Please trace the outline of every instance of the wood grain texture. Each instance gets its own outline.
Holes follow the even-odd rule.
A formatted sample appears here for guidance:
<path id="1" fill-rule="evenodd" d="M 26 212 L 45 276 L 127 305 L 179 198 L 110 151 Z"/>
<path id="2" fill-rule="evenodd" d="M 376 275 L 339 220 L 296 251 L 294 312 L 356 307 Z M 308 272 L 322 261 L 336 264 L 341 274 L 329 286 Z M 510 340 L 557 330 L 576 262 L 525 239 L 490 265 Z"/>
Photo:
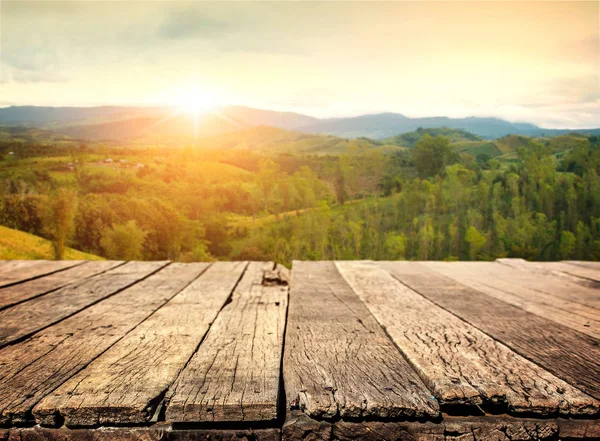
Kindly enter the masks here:
<path id="1" fill-rule="evenodd" d="M 596 289 L 600 288 L 600 266 L 594 266 L 595 262 L 534 262 L 529 262 L 523 259 L 507 258 L 501 258 L 496 260 L 497 262 L 515 269 L 536 274 L 548 275 L 558 277 L 576 284 Z"/>
<path id="2" fill-rule="evenodd" d="M 156 312 L 83 370 L 46 397 L 33 409 L 33 413 L 39 423 L 46 424 L 45 417 L 60 414 L 67 426 L 82 426 L 145 423 L 151 419 L 162 396 L 174 381 L 196 349 L 240 278 L 246 266 L 245 262 L 217 262 Z M 207 264 L 188 264 L 189 271 L 198 273 Z"/>
<path id="3" fill-rule="evenodd" d="M 129 262 L 106 272 L 70 285 L 48 294 L 14 306 L 0 312 L 0 348 L 8 344 L 32 334 L 43 328 L 58 322 L 97 302 L 118 292 L 123 289 L 136 283 L 167 264 L 167 262 Z"/>
<path id="4" fill-rule="evenodd" d="M 481 277 L 486 277 L 494 280 L 507 281 L 523 290 L 537 293 L 537 298 L 549 301 L 559 300 L 570 308 L 574 307 L 578 308 L 582 305 L 596 309 L 591 311 L 598 317 L 600 313 L 600 290 L 592 287 L 577 283 L 573 283 L 570 277 L 559 277 L 556 271 L 545 273 L 543 278 L 537 273 L 528 270 L 531 264 L 527 263 L 526 270 L 497 262 L 457 262 L 456 268 L 467 268 L 473 272 L 476 268 L 476 273 Z M 556 262 L 543 263 L 543 268 L 552 268 Z"/>
<path id="5" fill-rule="evenodd" d="M 20 266 L 35 265 L 36 260 L 0 260 L 0 275 L 4 275 L 4 274 L 12 272 L 12 270 Z"/>
<path id="6" fill-rule="evenodd" d="M 379 262 L 378 264 L 403 283 L 415 291 L 506 345 L 518 353 L 595 398 L 600 399 L 600 342 L 594 338 L 497 299 L 445 276 L 422 264 L 405 262 Z"/>
<path id="7" fill-rule="evenodd" d="M 282 441 L 309 440 L 334 441 L 452 441 L 554 441 L 561 438 L 561 419 L 551 419 L 515 418 L 505 416 L 465 417 L 445 417 L 441 422 L 397 422 L 367 421 L 360 422 L 346 421 L 327 422 L 311 419 L 305 414 L 299 411 L 292 411 L 287 417 L 282 429 Z M 573 420 L 579 422 L 579 427 L 585 427 L 595 424 L 593 420 Z M 565 433 L 578 435 L 575 431 L 565 428 Z"/>
<path id="8" fill-rule="evenodd" d="M 582 266 L 586 268 L 592 269 L 596 271 L 600 271 L 600 262 L 588 261 L 564 261 L 565 263 L 574 264 L 572 265 Z"/>
<path id="9" fill-rule="evenodd" d="M 522 309 L 596 338 L 600 338 L 600 318 L 597 309 L 521 285 L 517 277 L 513 278 L 506 276 L 496 276 L 473 264 L 479 262 L 422 262 L 420 263 L 458 282 Z"/>
<path id="10" fill-rule="evenodd" d="M 273 263 L 251 262 L 234 292 L 229 303 L 222 309 L 196 354 L 190 360 L 167 395 L 168 401 L 166 412 L 167 421 L 178 422 L 192 422 L 215 421 L 219 422 L 242 421 L 272 421 L 276 419 L 280 379 L 280 372 L 288 292 L 287 285 L 272 279 L 266 280 L 265 275 L 272 276 Z"/>
<path id="11" fill-rule="evenodd" d="M 20 343 L 3 348 L 0 352 L 0 424 L 30 422 L 33 418 L 30 411 L 41 399 L 85 367 L 169 300 L 198 276 L 198 270 L 191 271 L 186 264 L 171 264 L 157 273 L 61 322 L 49 327 Z M 163 262 L 147 263 L 143 266 L 145 272 L 151 272 L 163 266 Z M 134 265 L 139 276 L 142 267 Z"/>
<path id="12" fill-rule="evenodd" d="M 88 429 L 72 429 L 66 428 L 54 429 L 38 427 L 6 429 L 4 437 L 0 428 L 0 441 L 280 441 L 280 429 L 276 428 L 231 430 L 227 429 L 206 429 L 184 430 L 174 429 L 167 425 L 156 425 L 151 427 L 119 427 Z"/>
<path id="13" fill-rule="evenodd" d="M 597 415 L 600 409 L 600 402 L 586 395 L 508 348 L 396 280 L 383 270 L 368 262 L 336 262 L 340 273 L 385 329 L 436 397 L 442 404 L 457 405 L 467 404 L 478 405 L 506 405 L 510 413 L 521 414 L 584 416 Z"/>
<path id="14" fill-rule="evenodd" d="M 15 261 L 11 264 L 0 267 L 0 287 L 18 283 L 69 268 L 83 263 L 83 261 L 57 261 L 38 260 L 34 261 Z"/>
<path id="15" fill-rule="evenodd" d="M 570 262 L 547 262 L 547 264 L 551 269 L 563 272 L 570 275 L 589 280 L 593 281 L 597 283 L 600 282 L 600 270 L 597 268 L 589 268 L 588 266 L 569 263 Z"/>
<path id="16" fill-rule="evenodd" d="M 92 262 L 88 262 L 46 276 L 3 288 L 0 289 L 0 310 L 5 309 L 10 306 L 50 292 L 68 285 L 111 269 L 121 264 L 123 262 L 107 261 L 96 261 Z"/>
<path id="17" fill-rule="evenodd" d="M 404 418 L 434 418 L 438 416 L 438 404 L 421 380 L 408 364 L 371 314 L 343 279 L 332 262 L 294 262 L 293 267 L 284 360 L 284 379 L 289 409 L 300 409 L 310 416 L 318 419 L 347 418 L 374 418 L 381 419 Z"/>

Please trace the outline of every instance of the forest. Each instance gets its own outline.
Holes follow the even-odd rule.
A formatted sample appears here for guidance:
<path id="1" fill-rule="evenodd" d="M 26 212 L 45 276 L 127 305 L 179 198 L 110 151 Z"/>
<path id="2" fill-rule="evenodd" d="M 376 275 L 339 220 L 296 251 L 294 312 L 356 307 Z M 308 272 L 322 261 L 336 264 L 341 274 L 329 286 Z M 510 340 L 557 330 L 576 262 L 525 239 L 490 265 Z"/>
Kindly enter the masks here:
<path id="1" fill-rule="evenodd" d="M 229 260 L 272 260 L 288 265 L 294 260 L 354 259 L 461 260 L 492 260 L 499 257 L 519 257 L 531 260 L 583 259 L 600 261 L 600 138 L 573 133 L 549 138 L 534 138 L 512 135 L 490 142 L 458 129 L 422 129 L 378 142 L 365 138 L 350 140 L 324 135 L 304 135 L 260 127 L 242 135 L 229 135 L 183 146 L 139 145 L 77 141 L 66 142 L 8 138 L 0 139 L 0 225 L 39 236 L 52 242 L 53 258 L 64 258 L 67 247 L 109 259 L 196 261 Z"/>

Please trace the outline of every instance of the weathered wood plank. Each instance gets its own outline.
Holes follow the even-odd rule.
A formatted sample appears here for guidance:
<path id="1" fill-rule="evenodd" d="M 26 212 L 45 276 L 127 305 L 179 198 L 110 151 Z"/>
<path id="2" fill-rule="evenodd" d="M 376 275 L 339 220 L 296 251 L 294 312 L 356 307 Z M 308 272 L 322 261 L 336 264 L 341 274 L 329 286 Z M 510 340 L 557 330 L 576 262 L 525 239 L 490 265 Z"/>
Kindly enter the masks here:
<path id="1" fill-rule="evenodd" d="M 108 261 L 96 261 L 92 262 L 88 262 L 39 278 L 3 288 L 0 289 L 0 310 L 5 309 L 10 306 L 50 292 L 68 285 L 111 269 L 123 263 L 122 262 Z"/>
<path id="2" fill-rule="evenodd" d="M 405 262 L 378 262 L 379 266 L 385 269 L 396 278 L 415 291 L 506 345 L 515 351 L 543 367 L 550 372 L 600 400 L 600 342 L 591 337 L 505 302 L 462 284 L 421 264 Z"/>
<path id="3" fill-rule="evenodd" d="M 538 274 L 542 274 L 546 276 L 551 275 L 556 276 L 564 280 L 569 280 L 575 283 L 597 289 L 600 285 L 600 268 L 592 268 L 585 264 L 574 262 L 529 262 L 523 259 L 501 258 L 497 262 L 513 268 Z"/>
<path id="4" fill-rule="evenodd" d="M 600 280 L 600 270 L 597 268 L 589 268 L 584 265 L 580 265 L 568 262 L 548 262 L 549 267 L 580 278 L 593 281 L 599 284 Z"/>
<path id="5" fill-rule="evenodd" d="M 30 265 L 34 264 L 35 260 L 1 260 L 0 263 L 0 274 L 3 274 L 5 272 L 9 272 L 13 269 L 19 266 L 24 265 Z"/>
<path id="6" fill-rule="evenodd" d="M 600 424 L 598 420 L 584 420 L 513 418 L 502 416 L 470 417 L 449 417 L 440 423 L 424 422 L 347 422 L 341 421 L 334 423 L 312 420 L 297 410 L 287 420 L 282 430 L 276 428 L 252 430 L 208 429 L 180 430 L 172 428 L 168 425 L 159 424 L 151 427 L 124 427 L 89 429 L 53 429 L 36 427 L 26 428 L 0 429 L 0 440 L 5 441 L 199 441 L 280 441 L 299 441 L 303 440 L 340 441 L 352 440 L 371 441 L 397 440 L 424 441 L 552 441 L 559 439 L 579 440 L 596 439 L 600 436 Z"/>
<path id="7" fill-rule="evenodd" d="M 29 410 L 40 400 L 82 369 L 158 309 L 191 282 L 206 268 L 206 264 L 171 264 L 157 273 L 124 290 L 93 305 L 75 315 L 45 329 L 24 341 L 4 348 L 0 350 L 0 424 L 30 422 L 33 418 Z M 136 274 L 136 281 L 144 273 L 151 272 L 165 264 L 161 262 L 152 264 L 148 263 L 142 266 L 134 265 L 129 269 L 128 274 Z"/>
<path id="8" fill-rule="evenodd" d="M 0 275 L 4 276 L 5 274 L 9 274 L 15 269 L 20 267 L 25 268 L 39 265 L 42 262 L 50 262 L 47 260 L 2 260 L 0 263 Z"/>
<path id="9" fill-rule="evenodd" d="M 590 261 L 563 261 L 566 263 L 585 267 L 596 271 L 600 271 L 600 262 Z"/>
<path id="10" fill-rule="evenodd" d="M 500 262 L 463 262 L 457 263 L 456 268 L 466 267 L 472 271 L 476 270 L 479 276 L 507 281 L 523 290 L 536 292 L 539 299 L 554 301 L 560 299 L 569 302 L 575 303 L 577 307 L 584 305 L 595 309 L 597 311 L 590 311 L 598 317 L 600 313 L 600 290 L 592 287 L 573 282 L 567 277 L 560 277 L 552 273 L 545 273 L 543 277 L 533 271 L 529 271 L 530 264 L 525 261 L 525 270 L 507 265 Z M 553 263 L 535 264 L 545 267 Z M 567 303 L 570 310 L 573 304 Z"/>
<path id="11" fill-rule="evenodd" d="M 288 292 L 287 282 L 272 278 L 273 263 L 251 262 L 233 294 L 231 300 L 219 314 L 198 351 L 183 370 L 167 395 L 169 400 L 166 410 L 166 419 L 173 422 L 232 421 L 272 421 L 276 419 L 280 379 L 280 372 Z"/>
<path id="12" fill-rule="evenodd" d="M 385 329 L 440 402 L 447 405 L 461 405 L 467 403 L 473 405 L 506 405 L 511 413 L 549 415 L 560 413 L 569 416 L 596 415 L 600 409 L 600 403 L 511 350 L 396 280 L 383 270 L 368 262 L 336 262 L 340 273 Z"/>
<path id="13" fill-rule="evenodd" d="M 287 417 L 282 429 L 282 441 L 307 440 L 336 441 L 386 441 L 390 440 L 435 441 L 554 441 L 562 437 L 561 423 L 569 420 L 551 419 L 517 418 L 506 416 L 458 417 L 445 417 L 441 422 L 418 422 L 406 421 L 398 422 L 366 421 L 362 422 L 346 421 L 327 422 L 314 420 L 299 411 L 293 411 Z M 593 427 L 597 421 L 593 420 L 572 420 L 576 428 Z M 574 439 L 582 439 L 578 436 L 584 431 L 565 427 L 564 431 L 566 435 L 575 435 Z M 595 433 L 592 428 L 589 433 Z"/>
<path id="14" fill-rule="evenodd" d="M 83 263 L 83 261 L 54 261 L 39 260 L 35 261 L 15 261 L 10 265 L 3 267 L 0 273 L 0 287 L 6 286 L 22 282 L 69 268 Z"/>
<path id="15" fill-rule="evenodd" d="M 479 262 L 421 262 L 422 265 L 429 267 L 442 274 L 458 282 L 513 305 L 596 338 L 600 338 L 600 320 L 597 309 L 571 301 L 524 286 L 516 279 L 507 278 L 507 276 L 495 276 L 484 271 L 473 264 Z"/>
<path id="16" fill-rule="evenodd" d="M 300 409 L 313 418 L 370 418 L 381 419 L 404 418 L 429 418 L 438 416 L 438 404 L 417 375 L 404 359 L 378 323 L 341 276 L 332 262 L 294 262 L 293 267 L 284 359 L 284 379 L 289 409 Z"/>
<path id="17" fill-rule="evenodd" d="M 69 316 L 141 280 L 167 264 L 167 262 L 129 262 L 106 272 L 67 286 L 49 294 L 4 310 L 0 311 L 0 348 L 6 345 L 32 334 Z"/>
<path id="18" fill-rule="evenodd" d="M 38 423 L 49 424 L 59 413 L 67 426 L 109 425 L 130 423 L 146 423 L 151 419 L 162 396 L 191 357 L 240 278 L 246 266 L 246 262 L 217 262 L 198 278 L 81 372 L 73 377 L 44 399 L 32 411 Z M 50 415 L 51 421 L 44 420 Z"/>
<path id="19" fill-rule="evenodd" d="M 280 428 L 242 429 L 237 430 L 229 429 L 196 429 L 192 430 L 174 429 L 164 424 L 158 424 L 151 427 L 105 427 L 94 429 L 79 428 L 75 429 L 63 428 L 55 429 L 39 427 L 6 429 L 4 437 L 0 427 L 0 441 L 280 441 Z"/>

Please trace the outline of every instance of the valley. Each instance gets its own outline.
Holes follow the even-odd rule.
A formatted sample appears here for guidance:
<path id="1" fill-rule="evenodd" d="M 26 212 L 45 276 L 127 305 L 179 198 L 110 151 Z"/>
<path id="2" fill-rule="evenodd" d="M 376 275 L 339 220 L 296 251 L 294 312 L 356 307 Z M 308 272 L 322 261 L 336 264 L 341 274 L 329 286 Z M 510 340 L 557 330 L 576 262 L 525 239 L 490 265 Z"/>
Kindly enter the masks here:
<path id="1" fill-rule="evenodd" d="M 0 224 L 107 259 L 203 261 L 222 260 L 271 260 L 288 265 L 295 259 L 387 259 L 488 260 L 500 257 L 519 257 L 536 260 L 600 259 L 600 153 L 597 136 L 575 132 L 551 137 L 533 137 L 513 134 L 489 140 L 466 130 L 446 127 L 422 128 L 383 139 L 347 138 L 323 134 L 308 134 L 285 128 L 260 125 L 222 134 L 193 138 L 193 142 L 159 143 L 158 138 L 171 136 L 168 128 L 153 142 L 72 138 L 53 129 L 25 126 L 0 126 Z M 280 115 L 281 124 L 296 124 L 297 115 Z M 29 255 L 47 256 L 49 252 L 37 253 L 34 245 Z M 15 258 L 5 249 L 0 258 Z"/>

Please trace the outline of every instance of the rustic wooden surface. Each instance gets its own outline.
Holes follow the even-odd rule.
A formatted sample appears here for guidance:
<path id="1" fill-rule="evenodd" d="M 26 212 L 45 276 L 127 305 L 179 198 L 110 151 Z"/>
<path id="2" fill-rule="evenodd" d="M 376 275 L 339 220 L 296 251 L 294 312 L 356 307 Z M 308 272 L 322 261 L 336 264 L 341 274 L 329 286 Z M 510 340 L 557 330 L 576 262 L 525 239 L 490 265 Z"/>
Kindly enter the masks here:
<path id="1" fill-rule="evenodd" d="M 452 279 L 471 288 L 532 313 L 549 319 L 600 340 L 600 319 L 597 308 L 591 307 L 557 297 L 540 290 L 532 289 L 528 286 L 523 287 L 513 281 L 510 275 L 520 276 L 519 271 L 513 271 L 501 277 L 489 273 L 468 262 L 423 262 L 423 264 Z M 534 280 L 536 284 L 544 284 L 545 276 L 531 271 L 528 278 Z"/>
<path id="2" fill-rule="evenodd" d="M 280 440 L 477 440 L 600 439 L 600 263 L 572 261 L 544 263 L 501 258 L 495 262 L 295 262 L 292 272 L 273 263 L 221 262 L 212 263 L 0 261 L 0 440 Z"/>
<path id="3" fill-rule="evenodd" d="M 400 417 L 433 418 L 438 415 L 438 405 L 421 380 L 405 360 L 365 306 L 343 279 L 332 262 L 294 262 L 292 274 L 290 303 L 283 374 L 289 408 L 299 408 L 314 418 L 382 418 L 387 419 Z"/>
<path id="4" fill-rule="evenodd" d="M 199 341 L 205 334 L 209 324 L 216 316 L 243 270 L 243 265 L 222 263 L 214 266 L 208 273 L 202 274 L 207 268 L 207 264 L 198 263 L 189 265 L 173 264 L 171 268 L 181 265 L 185 272 L 172 275 L 180 281 L 193 281 L 155 313 L 115 344 L 101 357 L 93 361 L 85 370 L 74 376 L 45 398 L 36 406 L 33 412 L 39 422 L 44 422 L 44 416 L 60 414 L 68 425 L 82 426 L 109 423 L 144 423 L 152 417 L 161 394 L 168 388 L 195 350 Z"/>
<path id="5" fill-rule="evenodd" d="M 7 286 L 46 275 L 72 267 L 82 263 L 82 261 L 42 261 L 5 261 L 0 267 L 0 287 Z"/>
<path id="6" fill-rule="evenodd" d="M 396 280 L 385 271 L 370 263 L 338 262 L 338 266 L 343 276 L 389 334 L 441 403 L 449 405 L 471 404 L 483 407 L 505 405 L 515 414 L 530 414 L 551 415 L 559 412 L 566 415 L 593 415 L 599 412 L 600 403 L 516 353 L 451 313 L 441 308 Z"/>
<path id="7" fill-rule="evenodd" d="M 28 302 L 19 304 L 11 308 L 0 311 L 0 347 L 32 334 L 48 326 L 58 322 L 91 305 L 120 291 L 161 268 L 166 263 L 146 262 L 130 262 L 97 276 L 72 284 L 43 296 L 35 298 Z"/>
<path id="8" fill-rule="evenodd" d="M 5 287 L 0 289 L 0 310 L 48 293 L 76 282 L 109 270 L 121 264 L 123 262 L 107 261 L 101 262 L 90 262 L 79 265 L 39 278 L 27 281 L 23 283 Z"/>
<path id="9" fill-rule="evenodd" d="M 0 370 L 2 374 L 0 381 L 0 422 L 26 423 L 32 420 L 31 409 L 41 399 L 81 370 L 165 303 L 191 281 L 181 277 L 181 273 L 189 274 L 187 267 L 174 264 L 157 273 L 61 322 L 40 331 L 31 338 L 0 350 Z M 142 273 L 137 272 L 140 277 L 166 265 L 162 263 L 146 264 Z M 114 279 L 109 277 L 108 281 L 109 285 Z M 123 274 L 131 275 L 129 270 Z M 82 292 L 87 296 L 88 290 Z"/>
<path id="10" fill-rule="evenodd" d="M 273 280 L 267 282 L 264 276 L 274 268 L 272 263 L 251 262 L 232 295 L 231 302 L 225 306 L 213 324 L 199 351 L 191 358 L 168 394 L 167 420 L 175 422 L 232 421 L 276 421 L 280 371 L 288 293 L 288 286 Z"/>
<path id="11" fill-rule="evenodd" d="M 545 317 L 531 313 L 457 282 L 429 268 L 424 264 L 404 262 L 379 262 L 378 265 L 386 270 L 404 284 L 426 298 L 511 348 L 513 350 L 576 387 L 600 400 L 600 347 L 598 340 L 552 321 Z"/>

